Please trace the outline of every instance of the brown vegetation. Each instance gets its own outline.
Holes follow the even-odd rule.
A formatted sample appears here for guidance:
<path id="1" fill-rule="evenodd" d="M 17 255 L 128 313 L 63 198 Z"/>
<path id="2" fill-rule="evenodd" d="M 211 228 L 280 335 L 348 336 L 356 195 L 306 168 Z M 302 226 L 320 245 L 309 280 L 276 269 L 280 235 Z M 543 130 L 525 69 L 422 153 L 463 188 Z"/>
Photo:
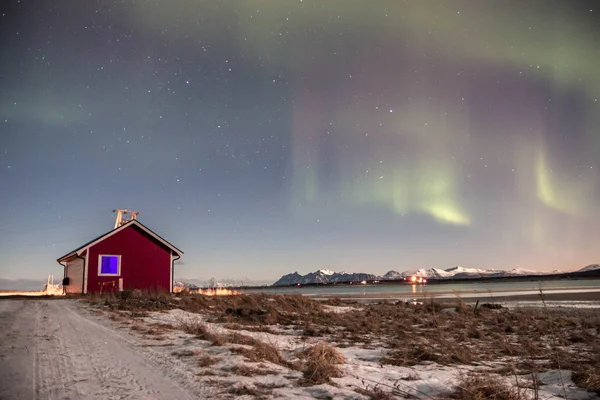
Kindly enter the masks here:
<path id="1" fill-rule="evenodd" d="M 265 361 L 284 366 L 289 366 L 289 364 L 283 357 L 277 347 L 272 344 L 256 340 L 255 340 L 251 348 L 245 347 L 236 347 L 232 348 L 232 351 L 242 355 L 249 359 L 251 361 Z"/>
<path id="2" fill-rule="evenodd" d="M 583 366 L 575 367 L 572 377 L 573 382 L 578 386 L 587 390 L 593 392 L 600 394 L 600 371 L 597 366 L 585 365 Z"/>
<path id="3" fill-rule="evenodd" d="M 176 296 L 165 294 L 140 293 L 89 297 L 90 302 L 111 312 L 108 317 L 117 321 L 141 318 L 151 311 L 162 311 L 178 308 L 188 312 L 201 314 L 202 318 L 181 318 L 177 328 L 215 345 L 233 344 L 241 346 L 231 349 L 253 361 L 266 361 L 285 366 L 292 366 L 275 346 L 236 332 L 219 334 L 208 329 L 205 321 L 221 323 L 228 329 L 262 332 L 273 332 L 289 329 L 302 332 L 305 336 L 324 337 L 338 347 L 357 346 L 387 348 L 387 355 L 380 361 L 384 364 L 408 366 L 429 362 L 445 364 L 483 364 L 500 361 L 504 363 L 494 371 L 505 374 L 534 374 L 553 368 L 572 370 L 575 383 L 589 390 L 600 390 L 600 360 L 593 356 L 600 353 L 600 315 L 594 310 L 536 309 L 506 309 L 492 303 L 476 308 L 466 305 L 462 299 L 444 303 L 428 299 L 422 304 L 383 301 L 365 304 L 341 303 L 338 298 L 324 303 L 331 305 L 344 305 L 354 307 L 350 312 L 340 313 L 328 312 L 322 303 L 299 295 L 271 295 L 263 294 L 214 297 L 182 293 Z M 302 358 L 302 367 L 306 382 L 322 382 L 338 374 L 339 370 L 324 353 L 316 353 Z M 154 325 L 149 328 L 148 334 L 157 334 L 176 327 Z M 474 379 L 468 383 L 482 383 Z"/>
<path id="4" fill-rule="evenodd" d="M 277 372 L 270 370 L 247 365 L 242 363 L 237 365 L 233 367 L 232 372 L 237 375 L 244 376 L 250 376 L 263 375 L 276 374 Z"/>
<path id="5" fill-rule="evenodd" d="M 453 398 L 461 400 L 524 400 L 528 398 L 523 394 L 518 389 L 503 383 L 491 375 L 476 375 L 465 377 L 457 384 Z"/>
<path id="6" fill-rule="evenodd" d="M 213 357 L 207 354 L 200 354 L 198 358 L 198 366 L 201 367 L 207 367 L 215 364 L 217 360 Z"/>
<path id="7" fill-rule="evenodd" d="M 363 395 L 368 397 L 371 400 L 394 400 L 398 398 L 391 393 L 383 390 L 376 386 L 372 388 L 359 388 L 355 389 L 356 392 Z"/>

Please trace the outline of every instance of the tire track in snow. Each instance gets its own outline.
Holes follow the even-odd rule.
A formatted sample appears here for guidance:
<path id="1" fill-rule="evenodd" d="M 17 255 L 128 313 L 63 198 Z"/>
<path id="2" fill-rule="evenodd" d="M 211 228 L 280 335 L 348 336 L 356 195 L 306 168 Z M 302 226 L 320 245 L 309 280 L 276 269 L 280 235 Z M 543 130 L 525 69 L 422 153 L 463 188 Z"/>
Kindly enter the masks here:
<path id="1" fill-rule="evenodd" d="M 133 336 L 105 326 L 106 322 L 90 315 L 75 302 L 68 300 L 28 300 L 0 300 L 0 333 L 9 339 L 0 343 L 0 381 L 12 380 L 10 386 L 1 382 L 0 387 L 0 399 L 78 400 L 83 399 L 168 399 L 189 400 L 210 397 L 191 375 L 172 359 L 162 353 L 141 347 Z M 4 361 L 9 361 L 8 368 Z"/>
<path id="2" fill-rule="evenodd" d="M 118 338 L 118 341 L 132 349 L 138 354 L 143 357 L 146 363 L 161 371 L 165 378 L 177 383 L 179 387 L 195 395 L 194 399 L 210 398 L 214 398 L 214 389 L 208 388 L 203 385 L 185 363 L 170 356 L 171 350 L 167 351 L 159 347 L 154 348 L 141 343 L 139 337 L 128 332 L 123 332 L 118 324 L 105 318 L 92 315 L 88 310 L 84 309 L 75 302 L 70 302 L 64 312 L 70 312 L 73 318 L 79 321 L 77 325 L 88 325 L 91 330 L 104 332 L 112 337 Z"/>
<path id="3" fill-rule="evenodd" d="M 35 322 L 35 344 L 34 365 L 36 378 L 34 383 L 36 387 L 35 393 L 38 400 L 66 399 L 75 400 L 82 398 L 73 383 L 74 376 L 77 371 L 74 367 L 72 360 L 66 348 L 64 337 L 62 333 L 61 319 L 51 313 L 51 308 L 47 302 L 37 302 L 33 304 L 37 311 L 34 316 Z"/>
<path id="4" fill-rule="evenodd" d="M 72 352 L 79 352 L 77 370 L 87 372 L 82 375 L 93 377 L 93 385 L 86 384 L 87 396 L 125 399 L 130 398 L 156 398 L 159 394 L 148 383 L 147 371 L 133 371 L 141 364 L 145 366 L 144 360 L 138 360 L 139 356 L 131 353 L 120 341 L 108 340 L 104 331 L 100 329 L 95 329 L 95 336 L 89 337 L 89 329 L 94 326 L 87 320 L 81 317 L 71 309 L 67 309 L 68 318 L 65 319 L 68 324 L 65 331 L 70 333 L 70 340 L 73 347 Z M 139 382 L 146 380 L 143 384 Z"/>
<path id="5" fill-rule="evenodd" d="M 34 314 L 31 309 L 33 305 L 26 302 L 7 299 L 1 299 L 0 305 L 0 399 L 6 400 L 35 398 L 35 382 L 34 355 L 35 351 L 33 338 L 34 334 L 35 322 L 32 318 Z"/>

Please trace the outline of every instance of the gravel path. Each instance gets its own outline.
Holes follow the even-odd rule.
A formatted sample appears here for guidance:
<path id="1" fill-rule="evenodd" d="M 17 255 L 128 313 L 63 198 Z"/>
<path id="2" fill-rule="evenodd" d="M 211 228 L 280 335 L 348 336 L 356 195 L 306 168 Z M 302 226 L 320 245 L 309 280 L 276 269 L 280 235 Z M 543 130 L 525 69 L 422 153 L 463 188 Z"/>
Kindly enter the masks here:
<path id="1" fill-rule="evenodd" d="M 106 321 L 92 315 L 78 303 L 70 300 L 6 299 L 0 301 L 0 384 L 0 399 L 71 399 L 172 399 L 183 400 L 212 397 L 197 386 L 182 366 L 162 351 L 140 346 L 133 336 L 122 330 L 117 330 Z"/>

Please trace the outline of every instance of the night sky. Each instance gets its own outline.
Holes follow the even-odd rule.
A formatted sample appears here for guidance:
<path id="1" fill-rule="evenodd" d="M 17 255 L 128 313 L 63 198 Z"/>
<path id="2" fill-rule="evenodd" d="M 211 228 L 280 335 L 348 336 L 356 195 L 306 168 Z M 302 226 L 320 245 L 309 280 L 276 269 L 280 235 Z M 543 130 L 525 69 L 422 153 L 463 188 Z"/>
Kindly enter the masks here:
<path id="1" fill-rule="evenodd" d="M 470 267 L 508 269 L 569 270 L 600 262 L 600 5 L 595 1 L 313 0 L 162 0 L 84 1 L 10 0 L 0 6 L 0 275 L 5 278 L 44 278 L 48 273 L 63 274 L 55 259 L 114 227 L 113 208 L 137 209 L 140 221 L 186 252 L 176 277 L 274 281 L 284 273 L 314 271 L 320 268 L 382 274 L 391 269 Z"/>

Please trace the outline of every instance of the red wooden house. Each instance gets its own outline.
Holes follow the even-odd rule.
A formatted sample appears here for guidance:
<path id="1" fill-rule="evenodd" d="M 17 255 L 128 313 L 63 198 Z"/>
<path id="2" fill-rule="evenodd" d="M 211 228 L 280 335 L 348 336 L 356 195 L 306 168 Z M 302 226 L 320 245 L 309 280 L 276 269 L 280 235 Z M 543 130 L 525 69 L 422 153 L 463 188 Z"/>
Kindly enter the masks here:
<path id="1" fill-rule="evenodd" d="M 64 277 L 63 284 L 67 293 L 85 293 L 115 291 L 134 289 L 158 291 L 173 291 L 173 273 L 174 263 L 184 253 L 138 221 L 134 219 L 116 228 L 72 251 L 57 260 L 64 268 Z"/>

